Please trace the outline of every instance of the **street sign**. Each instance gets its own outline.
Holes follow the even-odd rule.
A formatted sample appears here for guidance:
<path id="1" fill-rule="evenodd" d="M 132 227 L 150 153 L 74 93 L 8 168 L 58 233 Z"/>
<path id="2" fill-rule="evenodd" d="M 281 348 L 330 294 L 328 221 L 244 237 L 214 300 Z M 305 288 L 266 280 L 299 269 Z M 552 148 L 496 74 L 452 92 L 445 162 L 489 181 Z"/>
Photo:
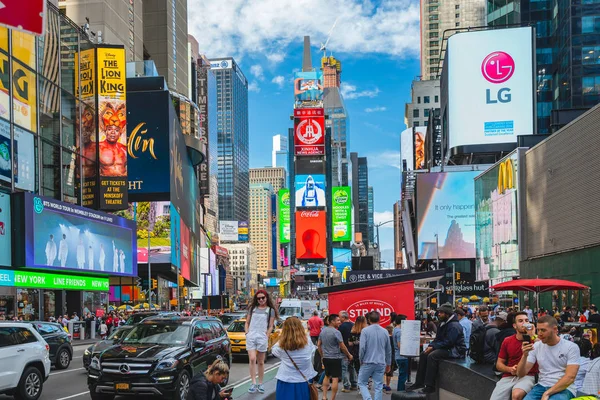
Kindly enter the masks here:
<path id="1" fill-rule="evenodd" d="M 44 22 L 46 11 L 46 0 L 29 0 L 25 1 L 15 0 L 0 0 L 0 24 L 12 28 L 32 33 L 38 35 L 43 35 L 45 26 Z"/>

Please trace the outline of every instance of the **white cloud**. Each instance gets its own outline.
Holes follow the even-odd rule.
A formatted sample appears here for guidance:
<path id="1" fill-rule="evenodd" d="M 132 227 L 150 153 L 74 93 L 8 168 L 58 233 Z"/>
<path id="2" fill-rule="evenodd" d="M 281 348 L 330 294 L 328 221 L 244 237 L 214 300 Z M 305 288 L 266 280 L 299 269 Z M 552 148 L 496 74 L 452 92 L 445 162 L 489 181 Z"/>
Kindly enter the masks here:
<path id="1" fill-rule="evenodd" d="M 393 212 L 391 211 L 386 211 L 380 212 L 374 211 L 374 223 L 377 224 L 393 220 Z M 393 228 L 393 222 L 392 224 L 391 222 L 381 226 L 380 229 L 389 228 Z"/>
<path id="2" fill-rule="evenodd" d="M 258 65 L 252 65 L 250 69 L 250 73 L 257 79 L 259 80 L 263 80 L 264 78 L 263 70 L 262 66 L 257 64 Z"/>
<path id="3" fill-rule="evenodd" d="M 253 81 L 248 84 L 248 91 L 253 92 L 260 92 L 260 88 L 258 83 L 257 81 Z"/>
<path id="4" fill-rule="evenodd" d="M 258 1 L 236 0 L 204 0 L 188 2 L 189 30 L 199 42 L 200 51 L 210 57 L 232 56 L 238 58 L 263 54 L 272 62 L 282 62 L 291 42 L 300 46 L 304 35 L 310 35 L 315 48 L 326 40 L 333 21 L 339 18 L 327 48 L 335 54 L 344 53 L 354 53 L 358 55 L 374 53 L 403 58 L 416 58 L 419 54 L 419 3 L 413 0 L 383 0 L 379 2 L 356 0 L 302 0 L 264 0 Z"/>
<path id="5" fill-rule="evenodd" d="M 343 83 L 341 87 L 341 93 L 345 100 L 349 100 L 356 99 L 361 97 L 365 97 L 372 98 L 376 97 L 380 92 L 379 88 L 376 87 L 374 90 L 368 90 L 358 91 L 355 85 Z"/>
<path id="6" fill-rule="evenodd" d="M 285 83 L 285 79 L 283 76 L 279 75 L 279 76 L 274 77 L 271 82 L 278 85 L 280 87 L 278 88 L 283 88 L 283 87 Z"/>
<path id="7" fill-rule="evenodd" d="M 379 153 L 371 154 L 367 155 L 369 168 L 387 168 L 391 167 L 401 169 L 401 159 L 400 151 L 385 150 L 385 151 Z"/>
<path id="8" fill-rule="evenodd" d="M 367 108 L 366 107 L 365 112 L 369 113 L 376 112 L 382 112 L 387 110 L 387 107 L 383 106 L 377 106 L 372 108 Z"/>

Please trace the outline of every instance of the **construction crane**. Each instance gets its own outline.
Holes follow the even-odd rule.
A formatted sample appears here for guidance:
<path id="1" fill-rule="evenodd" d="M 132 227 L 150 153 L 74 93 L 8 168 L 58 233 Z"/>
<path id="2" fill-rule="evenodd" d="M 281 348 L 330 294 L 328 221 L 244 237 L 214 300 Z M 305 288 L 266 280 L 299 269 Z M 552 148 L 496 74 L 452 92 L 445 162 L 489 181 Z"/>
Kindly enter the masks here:
<path id="1" fill-rule="evenodd" d="M 336 17 L 336 18 L 331 28 L 328 33 L 328 36 L 325 43 L 321 43 L 320 51 L 323 51 L 323 57 L 326 57 L 326 50 L 334 29 L 337 23 L 339 17 Z"/>

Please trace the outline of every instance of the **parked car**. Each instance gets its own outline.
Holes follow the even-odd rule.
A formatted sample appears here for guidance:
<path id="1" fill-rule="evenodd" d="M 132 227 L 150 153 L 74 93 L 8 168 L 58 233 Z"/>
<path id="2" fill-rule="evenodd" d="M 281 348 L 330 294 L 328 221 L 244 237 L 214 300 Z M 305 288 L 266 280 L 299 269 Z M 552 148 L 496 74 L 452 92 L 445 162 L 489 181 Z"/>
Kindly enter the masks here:
<path id="1" fill-rule="evenodd" d="M 63 328 L 61 324 L 41 321 L 30 321 L 32 325 L 41 335 L 50 347 L 50 359 L 52 364 L 58 369 L 64 369 L 68 368 L 73 357 L 72 338 Z"/>
<path id="2" fill-rule="evenodd" d="M 228 327 L 233 321 L 246 317 L 247 312 L 235 312 L 231 313 L 226 313 L 220 316 L 219 318 L 222 322 L 224 327 Z"/>
<path id="3" fill-rule="evenodd" d="M 4 322 L 0 326 L 0 365 L 2 365 L 0 376 L 0 394 L 12 395 L 19 400 L 36 400 L 41 396 L 44 383 L 50 375 L 51 363 L 49 353 L 50 347 L 36 329 L 33 328 L 31 323 Z"/>
<path id="4" fill-rule="evenodd" d="M 232 356 L 247 355 L 245 328 L 246 319 L 244 317 L 243 319 L 239 319 L 231 323 L 227 329 L 227 333 L 231 343 Z M 269 337 L 267 354 L 270 354 L 272 346 L 276 343 L 281 333 L 282 323 L 281 321 L 275 321 L 275 325 L 273 331 Z"/>
<path id="5" fill-rule="evenodd" d="M 132 314 L 126 321 L 124 325 L 130 326 L 138 323 L 149 317 L 162 316 L 179 316 L 180 314 L 176 312 L 149 311 L 143 311 L 141 312 L 137 312 Z"/>
<path id="6" fill-rule="evenodd" d="M 91 359 L 91 354 L 101 352 L 114 345 L 120 343 L 125 336 L 133 327 L 133 325 L 124 325 L 115 330 L 104 340 L 102 340 L 88 347 L 84 352 L 82 359 L 84 368 L 88 369 Z"/>
<path id="7" fill-rule="evenodd" d="M 141 323 L 135 325 L 119 343 L 102 351 L 93 351 L 88 371 L 88 386 L 92 400 L 111 400 L 118 395 L 132 396 L 157 395 L 168 399 L 187 400 L 191 378 L 202 372 L 219 357 L 231 365 L 231 348 L 227 333 L 218 319 L 210 317 L 200 317 L 158 316 L 144 319 Z"/>

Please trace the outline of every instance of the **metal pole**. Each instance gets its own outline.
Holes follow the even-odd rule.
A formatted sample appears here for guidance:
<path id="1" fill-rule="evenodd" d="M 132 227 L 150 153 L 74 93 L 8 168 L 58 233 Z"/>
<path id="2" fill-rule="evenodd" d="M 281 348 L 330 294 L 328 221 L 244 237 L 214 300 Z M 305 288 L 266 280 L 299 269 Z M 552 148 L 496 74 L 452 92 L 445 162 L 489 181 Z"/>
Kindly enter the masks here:
<path id="1" fill-rule="evenodd" d="M 439 260 L 439 242 L 438 235 L 437 233 L 435 234 L 436 240 L 436 264 L 438 270 L 440 265 Z M 437 294 L 437 305 L 439 308 L 440 304 L 440 291 L 438 291 Z"/>
<path id="2" fill-rule="evenodd" d="M 150 246 L 150 232 L 148 229 L 148 253 L 147 251 L 148 263 L 148 307 L 151 308 L 152 296 L 152 288 L 151 267 Z"/>
<path id="3" fill-rule="evenodd" d="M 452 266 L 452 276 L 453 290 L 452 288 L 453 307 L 455 307 L 456 303 L 456 279 L 455 281 L 456 276 L 455 267 L 455 263 L 453 263 Z"/>

